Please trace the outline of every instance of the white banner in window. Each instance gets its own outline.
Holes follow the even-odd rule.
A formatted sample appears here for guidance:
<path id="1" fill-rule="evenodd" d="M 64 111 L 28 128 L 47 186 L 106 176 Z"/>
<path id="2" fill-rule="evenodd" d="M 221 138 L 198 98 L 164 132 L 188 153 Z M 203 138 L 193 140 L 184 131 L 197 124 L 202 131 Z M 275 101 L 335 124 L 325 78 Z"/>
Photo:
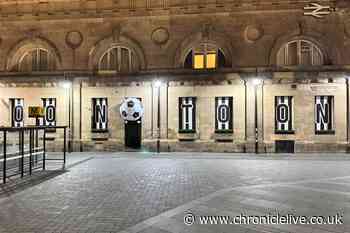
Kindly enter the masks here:
<path id="1" fill-rule="evenodd" d="M 294 97 L 288 96 L 276 96 L 275 99 L 275 126 L 276 132 L 281 132 L 279 133 L 287 132 L 291 132 L 293 129 L 293 113 L 292 98 Z"/>
<path id="2" fill-rule="evenodd" d="M 233 127 L 233 97 L 216 97 L 215 100 L 215 127 L 216 131 L 232 131 Z"/>
<path id="3" fill-rule="evenodd" d="M 186 132 L 195 132 L 196 130 L 196 97 L 180 97 L 179 100 L 179 131 Z"/>
<path id="4" fill-rule="evenodd" d="M 315 126 L 316 132 L 320 132 L 329 131 L 333 130 L 333 101 L 334 97 L 332 96 L 316 96 L 315 99 Z"/>
<path id="5" fill-rule="evenodd" d="M 18 98 L 13 98 L 15 99 L 10 99 L 11 103 L 11 123 L 12 127 L 23 127 L 24 125 L 24 99 Z"/>
<path id="6" fill-rule="evenodd" d="M 43 121 L 41 125 L 46 126 L 56 126 L 56 98 L 42 98 L 43 105 L 45 113 L 45 115 L 42 121 Z"/>
<path id="7" fill-rule="evenodd" d="M 107 98 L 93 98 L 92 101 L 93 114 L 92 115 L 92 130 L 103 131 L 107 130 L 108 128 L 108 103 Z"/>

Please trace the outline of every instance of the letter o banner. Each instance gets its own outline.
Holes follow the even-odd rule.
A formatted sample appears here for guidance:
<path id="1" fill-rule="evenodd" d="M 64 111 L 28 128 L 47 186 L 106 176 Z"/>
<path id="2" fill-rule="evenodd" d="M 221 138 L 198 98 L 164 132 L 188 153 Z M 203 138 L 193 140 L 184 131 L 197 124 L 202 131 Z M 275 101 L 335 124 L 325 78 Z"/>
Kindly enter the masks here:
<path id="1" fill-rule="evenodd" d="M 278 122 L 283 123 L 287 123 L 289 120 L 289 107 L 285 104 L 281 104 L 277 106 L 277 118 Z"/>

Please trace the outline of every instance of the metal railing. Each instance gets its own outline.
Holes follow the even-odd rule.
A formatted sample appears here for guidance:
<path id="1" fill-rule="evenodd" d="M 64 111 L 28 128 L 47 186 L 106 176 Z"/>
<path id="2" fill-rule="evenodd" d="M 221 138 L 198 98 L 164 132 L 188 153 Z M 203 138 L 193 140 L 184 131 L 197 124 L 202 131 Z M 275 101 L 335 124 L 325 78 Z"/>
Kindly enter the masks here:
<path id="1" fill-rule="evenodd" d="M 67 134 L 67 126 L 62 126 L 44 127 L 38 126 L 29 126 L 27 127 L 0 127 L 0 135 L 2 135 L 2 155 L 0 151 L 0 170 L 2 174 L 3 183 L 6 183 L 7 179 L 11 177 L 20 175 L 21 179 L 26 174 L 32 175 L 33 171 L 39 169 L 46 170 L 46 161 L 62 161 L 64 170 L 66 162 Z M 47 158 L 47 133 L 58 130 L 57 129 L 63 130 L 63 159 L 55 159 Z M 8 149 L 9 141 L 9 135 L 16 139 L 15 146 L 12 146 L 11 150 Z M 29 147 L 25 148 L 26 141 Z"/>

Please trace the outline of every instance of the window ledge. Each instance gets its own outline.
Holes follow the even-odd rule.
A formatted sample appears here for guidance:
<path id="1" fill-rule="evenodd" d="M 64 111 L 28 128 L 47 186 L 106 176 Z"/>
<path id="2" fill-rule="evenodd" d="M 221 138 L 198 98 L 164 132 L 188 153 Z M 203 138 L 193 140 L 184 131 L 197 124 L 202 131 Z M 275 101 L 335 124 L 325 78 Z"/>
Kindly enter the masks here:
<path id="1" fill-rule="evenodd" d="M 295 134 L 295 131 L 294 130 L 286 131 L 277 131 L 276 129 L 275 134 L 281 135 L 285 134 L 289 135 L 290 134 Z"/>
<path id="2" fill-rule="evenodd" d="M 318 135 L 335 135 L 335 130 L 328 130 L 324 131 L 316 131 L 315 134 Z"/>
<path id="3" fill-rule="evenodd" d="M 181 141 L 195 140 L 199 138 L 198 134 L 196 132 L 192 131 L 182 131 L 178 133 L 178 139 Z"/>
<path id="4" fill-rule="evenodd" d="M 232 135 L 233 134 L 233 130 L 217 130 L 216 129 L 215 134 L 220 135 Z"/>

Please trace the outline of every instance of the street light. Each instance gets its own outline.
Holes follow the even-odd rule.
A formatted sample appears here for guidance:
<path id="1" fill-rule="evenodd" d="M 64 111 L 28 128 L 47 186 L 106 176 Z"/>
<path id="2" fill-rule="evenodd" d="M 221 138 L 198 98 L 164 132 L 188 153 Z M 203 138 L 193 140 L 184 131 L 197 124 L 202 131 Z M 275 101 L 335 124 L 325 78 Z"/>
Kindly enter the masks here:
<path id="1" fill-rule="evenodd" d="M 72 135 L 71 120 L 72 116 L 71 115 L 71 108 L 73 103 L 71 103 L 71 100 L 73 96 L 72 90 L 73 91 L 72 87 L 72 83 L 70 81 L 66 80 L 62 82 L 61 81 L 60 86 L 66 90 L 67 90 L 68 94 L 68 122 L 69 136 L 68 147 L 68 151 L 71 152 L 72 150 Z"/>
<path id="2" fill-rule="evenodd" d="M 162 84 L 163 83 L 159 80 L 156 80 L 154 83 L 154 87 L 157 88 L 157 98 L 158 102 L 157 107 L 157 129 L 158 133 L 157 138 L 157 153 L 160 153 L 160 144 L 161 134 L 161 130 L 160 117 L 161 119 L 160 112 L 160 88 Z"/>

